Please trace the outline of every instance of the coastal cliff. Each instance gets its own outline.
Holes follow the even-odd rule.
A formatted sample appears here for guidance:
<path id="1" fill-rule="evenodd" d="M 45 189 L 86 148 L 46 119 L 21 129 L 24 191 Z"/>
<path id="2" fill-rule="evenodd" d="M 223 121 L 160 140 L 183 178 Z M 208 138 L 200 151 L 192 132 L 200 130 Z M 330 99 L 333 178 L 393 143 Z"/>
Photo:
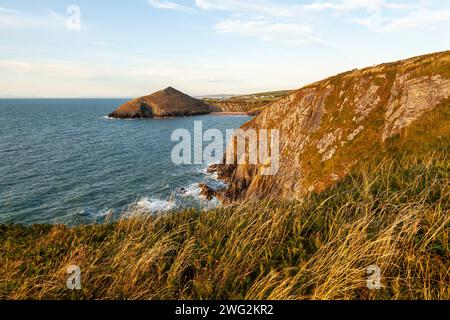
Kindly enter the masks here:
<path id="1" fill-rule="evenodd" d="M 438 140 L 449 138 L 450 79 L 450 51 L 410 59 L 340 74 L 312 84 L 298 90 L 268 106 L 260 115 L 244 125 L 242 129 L 278 129 L 280 133 L 280 164 L 278 173 L 273 176 L 265 176 L 261 175 L 262 166 L 249 164 L 212 166 L 209 171 L 217 171 L 220 178 L 228 182 L 229 187 L 221 196 L 226 199 L 260 198 L 273 197 L 291 199 L 300 198 L 312 192 L 320 192 L 337 183 L 359 165 L 389 151 L 393 144 L 401 144 L 405 152 L 412 148 L 416 152 Z"/>
<path id="2" fill-rule="evenodd" d="M 263 111 L 266 107 L 285 96 L 293 91 L 287 90 L 282 91 L 277 91 L 260 93 L 245 95 L 237 96 L 233 96 L 229 98 L 223 99 L 216 99 L 206 98 L 202 100 L 210 106 L 214 112 L 244 112 L 251 116 L 257 115 Z"/>
<path id="3" fill-rule="evenodd" d="M 225 99 L 227 100 L 216 101 L 212 102 L 208 101 L 215 113 L 216 112 L 244 112 L 249 114 L 254 115 L 258 114 L 258 111 L 267 106 L 271 103 L 270 101 L 250 100 L 239 100 Z"/>
<path id="4" fill-rule="evenodd" d="M 121 106 L 109 115 L 109 117 L 122 119 L 133 118 L 131 119 L 142 118 L 187 116 L 196 115 L 207 114 L 212 111 L 210 106 L 199 100 L 191 97 L 171 87 L 165 89 L 154 93 L 150 95 L 141 97 L 130 101 Z"/>

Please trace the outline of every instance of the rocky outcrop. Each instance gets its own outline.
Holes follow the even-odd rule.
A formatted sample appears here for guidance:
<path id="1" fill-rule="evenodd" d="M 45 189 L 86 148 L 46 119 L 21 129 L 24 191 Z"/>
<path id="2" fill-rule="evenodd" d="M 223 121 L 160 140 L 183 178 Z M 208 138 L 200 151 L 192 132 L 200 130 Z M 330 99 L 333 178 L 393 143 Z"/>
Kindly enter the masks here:
<path id="1" fill-rule="evenodd" d="M 392 137 L 397 136 L 402 137 L 402 133 L 424 115 L 439 106 L 448 108 L 450 99 L 450 51 L 448 51 L 344 73 L 310 85 L 298 90 L 268 106 L 260 115 L 244 125 L 242 129 L 278 129 L 280 133 L 280 168 L 274 176 L 266 176 L 262 174 L 263 166 L 245 163 L 238 165 L 218 165 L 213 168 L 221 179 L 226 180 L 229 186 L 224 195 L 227 199 L 272 197 L 290 198 L 300 198 L 313 191 L 321 191 L 347 175 L 357 165 L 381 152 Z"/>
<path id="2" fill-rule="evenodd" d="M 188 116 L 195 115 L 207 114 L 212 111 L 209 105 L 206 104 L 202 101 L 191 97 L 171 87 L 165 89 L 152 94 L 129 101 L 110 114 L 108 117 L 125 119 L 130 118 L 134 119 L 139 118 L 166 117 Z"/>
<path id="3" fill-rule="evenodd" d="M 217 190 L 206 184 L 202 183 L 203 184 L 199 184 L 200 191 L 200 195 L 208 200 L 212 200 L 215 195 Z"/>
<path id="4" fill-rule="evenodd" d="M 431 109 L 439 103 L 450 96 L 450 79 L 439 74 L 431 75 L 414 78 L 410 78 L 410 73 L 398 76 L 395 81 L 392 90 L 391 96 L 388 102 L 385 114 L 385 123 L 382 134 L 383 141 L 398 133 L 404 128 L 408 126 L 414 121 L 421 117 L 425 112 Z"/>

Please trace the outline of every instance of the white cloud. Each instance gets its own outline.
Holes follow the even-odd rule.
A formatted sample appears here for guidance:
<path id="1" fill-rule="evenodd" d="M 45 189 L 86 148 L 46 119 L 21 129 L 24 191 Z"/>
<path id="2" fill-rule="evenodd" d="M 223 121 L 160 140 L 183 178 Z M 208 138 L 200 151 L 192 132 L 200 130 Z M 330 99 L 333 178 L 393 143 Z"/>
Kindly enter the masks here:
<path id="1" fill-rule="evenodd" d="M 351 20 L 362 25 L 374 31 L 381 32 L 390 32 L 429 27 L 441 22 L 450 22 L 450 10 L 437 10 L 421 9 L 410 12 L 404 16 L 387 18 L 388 17 L 383 17 L 377 12 L 367 18 L 356 18 Z"/>
<path id="2" fill-rule="evenodd" d="M 295 5 L 280 4 L 272 1 L 258 0 L 195 0 L 196 6 L 200 9 L 206 11 L 223 11 L 230 12 L 232 16 L 219 22 L 214 25 L 213 30 L 219 33 L 237 34 L 241 36 L 254 37 L 258 38 L 264 41 L 274 42 L 285 45 L 300 45 L 309 42 L 320 42 L 310 26 L 298 22 L 299 18 L 296 14 L 297 9 Z"/>
<path id="3" fill-rule="evenodd" d="M 203 11 L 225 11 L 231 14 L 230 18 L 220 21 L 212 27 L 215 32 L 222 33 L 237 34 L 243 36 L 256 37 L 265 41 L 273 41 L 283 44 L 295 45 L 302 44 L 306 42 L 321 42 L 313 33 L 311 27 L 298 23 L 298 17 L 295 13 L 297 6 L 293 5 L 279 4 L 269 0 L 195 0 L 196 8 Z M 149 4 L 156 8 L 176 10 L 186 9 L 191 8 L 173 2 L 158 0 L 148 0 Z"/>
<path id="4" fill-rule="evenodd" d="M 292 6 L 275 4 L 271 2 L 260 0 L 195 0 L 195 6 L 199 9 L 205 11 L 224 11 L 236 13 L 263 14 L 273 16 L 292 16 Z M 189 6 L 183 5 L 177 2 L 173 2 L 165 0 L 147 0 L 151 6 L 158 9 L 162 9 L 184 11 L 192 11 L 195 9 Z"/>
<path id="5" fill-rule="evenodd" d="M 15 10 L 2 8 L 5 10 L 0 10 L 0 27 L 7 29 L 54 29 L 67 30 L 67 26 L 66 24 L 68 16 L 60 14 L 54 11 L 47 9 L 40 12 L 31 13 L 25 12 L 19 12 Z"/>
<path id="6" fill-rule="evenodd" d="M 316 36 L 315 37 L 312 30 L 309 26 L 291 23 L 285 23 L 275 22 L 271 20 L 262 18 L 260 19 L 251 19 L 247 20 L 236 18 L 224 20 L 214 26 L 214 31 L 221 33 L 235 33 L 244 36 L 250 36 L 257 37 L 265 41 L 269 41 L 289 45 L 296 45 L 303 44 L 306 42 L 320 42 Z"/>
<path id="7" fill-rule="evenodd" d="M 300 6 L 304 11 L 315 11 L 330 10 L 343 11 L 364 10 L 371 11 L 378 10 L 382 8 L 391 9 L 404 9 L 410 7 L 410 5 L 403 3 L 389 2 L 385 0 L 339 0 L 337 1 L 315 2 L 307 4 Z"/>
<path id="8" fill-rule="evenodd" d="M 392 20 L 388 23 L 381 29 L 384 31 L 389 31 L 410 29 L 430 26 L 440 22 L 450 22 L 450 10 L 434 11 L 436 10 L 419 10 L 411 13 L 407 16 Z"/>
<path id="9" fill-rule="evenodd" d="M 320 0 L 312 1 L 302 4 L 283 4 L 270 0 L 195 0 L 195 4 L 198 9 L 205 11 L 225 11 L 234 14 L 253 15 L 268 19 L 279 19 L 279 25 L 292 24 L 289 20 L 298 19 L 302 17 L 307 13 L 316 12 L 320 14 L 326 14 L 323 12 L 331 11 L 334 17 L 338 17 L 345 13 L 355 12 L 360 16 L 354 17 L 350 20 L 366 26 L 374 30 L 377 29 L 393 30 L 403 28 L 428 25 L 441 21 L 447 21 L 447 13 L 450 8 L 437 1 L 411 1 L 399 0 L 395 1 L 391 0 Z M 192 8 L 177 3 L 164 0 L 148 0 L 149 3 L 156 8 L 177 10 L 190 9 Z M 234 21 L 234 25 L 241 25 L 240 28 L 246 28 L 247 23 Z M 219 26 L 223 25 L 222 21 Z M 362 16 L 360 11 L 363 11 Z"/>
<path id="10" fill-rule="evenodd" d="M 365 15 L 358 12 L 358 16 L 347 19 L 362 25 L 373 31 L 380 32 L 390 32 L 409 29 L 431 27 L 440 22 L 450 21 L 450 7 L 444 5 L 436 1 L 397 2 L 385 0 L 336 0 L 334 1 L 318 1 L 301 6 L 302 10 L 306 12 L 314 11 L 319 12 L 328 10 L 340 16 L 344 13 L 349 14 L 354 11 L 366 11 Z"/>
<path id="11" fill-rule="evenodd" d="M 4 13 L 9 14 L 20 14 L 22 13 L 16 10 L 2 7 L 0 7 L 0 14 Z"/>
<path id="12" fill-rule="evenodd" d="M 273 1 L 255 0 L 195 0 L 197 7 L 203 10 L 219 10 L 237 13 L 258 14 L 263 14 L 268 16 L 293 17 L 305 12 L 312 11 L 324 11 L 329 10 L 343 12 L 347 11 L 362 10 L 370 11 L 382 9 L 405 9 L 411 7 L 411 4 L 401 3 L 384 0 L 346 0 L 324 1 L 316 1 L 304 4 L 280 4 Z"/>
<path id="13" fill-rule="evenodd" d="M 351 21 L 365 26 L 371 30 L 385 32 L 409 28 L 428 26 L 441 21 L 447 21 L 448 11 L 444 10 L 431 10 L 430 7 L 436 6 L 435 2 L 425 1 L 415 2 L 400 0 L 393 1 L 387 0 L 334 0 L 312 1 L 301 4 L 283 4 L 270 0 L 195 0 L 195 4 L 198 9 L 205 11 L 222 11 L 229 12 L 232 16 L 215 24 L 213 28 L 216 32 L 234 34 L 251 37 L 256 37 L 265 41 L 273 41 L 282 44 L 296 45 L 308 42 L 321 43 L 319 36 L 313 31 L 314 23 L 310 20 L 312 14 L 316 14 L 318 19 L 328 19 L 327 14 L 331 13 L 334 18 L 339 18 L 343 21 Z M 161 8 L 176 9 L 181 5 L 173 2 L 148 0 Z M 254 17 L 243 19 L 238 16 Z M 307 19 L 309 24 L 304 22 L 298 23 Z"/>
<path id="14" fill-rule="evenodd" d="M 213 26 L 213 30 L 220 33 L 236 34 L 242 36 L 255 37 L 265 41 L 270 41 L 282 44 L 296 45 L 307 43 L 322 43 L 317 33 L 313 31 L 315 24 L 314 19 L 325 21 L 331 16 L 344 22 L 350 21 L 365 26 L 371 30 L 385 32 L 417 27 L 426 27 L 441 21 L 448 21 L 448 10 L 438 10 L 439 5 L 432 1 L 420 1 L 416 2 L 401 0 L 311 0 L 301 4 L 289 4 L 277 2 L 270 0 L 195 0 L 195 7 L 203 11 L 222 11 L 230 13 L 230 17 L 218 22 Z M 147 0 L 156 8 L 179 10 L 188 8 L 177 3 L 163 0 Z"/>
<path id="15" fill-rule="evenodd" d="M 148 3 L 153 7 L 159 9 L 173 10 L 180 11 L 191 11 L 192 9 L 191 7 L 185 6 L 177 3 L 164 0 L 147 0 Z"/>
<path id="16" fill-rule="evenodd" d="M 202 10 L 209 11 L 215 10 L 218 11 L 225 11 L 237 13 L 258 14 L 262 14 L 268 16 L 292 16 L 292 6 L 275 4 L 272 2 L 257 0 L 196 0 L 195 2 L 198 8 Z"/>

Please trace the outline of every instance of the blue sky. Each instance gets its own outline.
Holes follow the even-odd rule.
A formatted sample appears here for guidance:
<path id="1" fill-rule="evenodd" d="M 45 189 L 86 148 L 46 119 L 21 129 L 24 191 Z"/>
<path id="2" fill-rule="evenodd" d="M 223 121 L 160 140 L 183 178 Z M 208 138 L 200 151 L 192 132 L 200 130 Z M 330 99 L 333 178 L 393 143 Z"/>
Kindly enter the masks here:
<path id="1" fill-rule="evenodd" d="M 450 49 L 450 1 L 420 0 L 416 1 L 394 0 L 288 0 L 284 1 L 266 0 L 135 0 L 125 1 L 87 0 L 16 0 L 12 1 L 0 0 L 0 97 L 131 97 L 144 95 L 171 85 L 192 95 L 215 94 L 239 94 L 284 89 L 293 89 L 347 70 L 432 52 Z"/>

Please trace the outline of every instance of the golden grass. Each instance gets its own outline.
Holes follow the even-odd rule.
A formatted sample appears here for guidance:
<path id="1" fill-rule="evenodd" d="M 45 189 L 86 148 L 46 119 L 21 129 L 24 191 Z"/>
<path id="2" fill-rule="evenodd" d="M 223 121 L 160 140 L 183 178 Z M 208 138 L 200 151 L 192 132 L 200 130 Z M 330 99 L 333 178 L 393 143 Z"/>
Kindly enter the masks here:
<path id="1" fill-rule="evenodd" d="M 71 228 L 59 225 L 52 226 L 40 225 L 25 227 L 16 225 L 0 226 L 0 298 L 17 299 L 450 299 L 449 196 L 448 162 L 444 152 L 421 159 L 408 156 L 397 159 L 389 158 L 360 170 L 331 189 L 319 194 L 314 194 L 300 202 L 285 202 L 274 200 L 242 203 L 208 211 L 188 210 L 151 216 L 140 214 L 117 222 Z M 80 265 L 82 290 L 69 291 L 66 287 L 66 270 L 69 265 Z M 378 290 L 368 290 L 366 269 L 370 264 L 380 267 L 382 288 Z"/>

